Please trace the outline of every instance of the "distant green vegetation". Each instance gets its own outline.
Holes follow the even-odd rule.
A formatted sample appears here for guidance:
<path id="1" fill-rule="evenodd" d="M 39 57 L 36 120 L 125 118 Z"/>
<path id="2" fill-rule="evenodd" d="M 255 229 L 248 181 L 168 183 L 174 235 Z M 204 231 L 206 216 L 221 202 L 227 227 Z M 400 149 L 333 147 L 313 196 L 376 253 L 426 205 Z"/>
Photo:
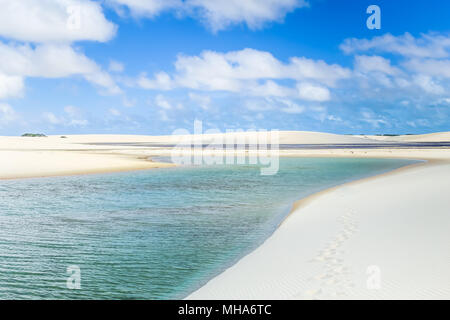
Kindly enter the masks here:
<path id="1" fill-rule="evenodd" d="M 45 134 L 37 133 L 38 134 L 32 133 L 26 133 L 21 136 L 23 137 L 48 137 Z"/>

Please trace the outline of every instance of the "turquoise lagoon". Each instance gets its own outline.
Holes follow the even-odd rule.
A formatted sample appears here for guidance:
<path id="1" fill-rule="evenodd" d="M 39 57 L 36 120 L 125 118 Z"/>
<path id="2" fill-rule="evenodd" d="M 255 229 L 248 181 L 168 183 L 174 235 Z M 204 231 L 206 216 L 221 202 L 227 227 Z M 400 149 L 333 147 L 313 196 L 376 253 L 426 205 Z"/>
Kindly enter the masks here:
<path id="1" fill-rule="evenodd" d="M 262 243 L 276 228 L 289 211 L 294 201 L 326 188 L 364 177 L 379 174 L 412 163 L 408 160 L 321 158 L 281 158 L 279 174 L 262 177 L 258 166 L 245 165 L 185 167 L 122 173 L 0 181 L 0 299 L 170 299 L 183 298 Z M 67 266 L 78 265 L 81 271 L 81 290 L 71 290 L 66 287 Z"/>

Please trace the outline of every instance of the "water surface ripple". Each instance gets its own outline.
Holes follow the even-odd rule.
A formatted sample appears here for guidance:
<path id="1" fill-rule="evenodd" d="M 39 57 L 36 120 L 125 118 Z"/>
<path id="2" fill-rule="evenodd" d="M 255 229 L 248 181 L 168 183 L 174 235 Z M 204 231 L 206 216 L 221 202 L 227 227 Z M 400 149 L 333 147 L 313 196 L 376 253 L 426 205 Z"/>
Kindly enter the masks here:
<path id="1" fill-rule="evenodd" d="M 258 166 L 213 166 L 158 169 L 137 172 L 0 181 L 0 299 L 165 299 L 182 298 L 257 246 L 269 236 L 287 213 L 293 201 L 325 188 L 358 178 L 384 172 L 411 163 L 405 160 L 366 159 L 281 158 L 279 174 L 272 176 L 261 176 Z M 72 264 L 81 268 L 81 290 L 71 290 L 66 287 L 67 269 Z"/>

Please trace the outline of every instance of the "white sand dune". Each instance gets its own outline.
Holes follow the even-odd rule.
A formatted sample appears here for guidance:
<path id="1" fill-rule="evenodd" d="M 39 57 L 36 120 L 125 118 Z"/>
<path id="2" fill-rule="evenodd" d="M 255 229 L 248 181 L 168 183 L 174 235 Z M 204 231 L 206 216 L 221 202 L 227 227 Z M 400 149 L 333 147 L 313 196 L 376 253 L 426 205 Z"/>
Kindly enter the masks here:
<path id="1" fill-rule="evenodd" d="M 450 299 L 450 199 L 445 191 L 450 189 L 450 162 L 434 162 L 401 170 L 392 173 L 347 184 L 318 194 L 297 203 L 297 207 L 268 240 L 261 246 L 188 297 L 188 299 Z"/>
<path id="2" fill-rule="evenodd" d="M 439 132 L 435 133 L 416 135 L 411 135 L 389 136 L 375 136 L 371 135 L 363 136 L 354 136 L 357 137 L 373 140 L 391 142 L 450 142 L 450 132 Z"/>
<path id="3" fill-rule="evenodd" d="M 189 136 L 154 136 L 132 135 L 67 135 L 65 139 L 60 136 L 38 137 L 0 137 L 0 179 L 34 177 L 107 172 L 146 169 L 171 166 L 170 164 L 149 161 L 147 157 L 161 155 L 170 155 L 170 149 L 157 149 L 148 147 L 144 145 L 158 144 L 162 145 L 183 143 L 187 140 L 194 141 L 200 141 L 206 144 L 223 141 L 230 137 L 245 137 L 245 143 L 250 143 L 251 137 L 265 135 L 265 133 L 246 132 L 244 133 L 216 134 Z M 283 144 L 350 143 L 369 143 L 374 140 L 341 135 L 311 132 L 279 132 L 279 142 Z"/>
<path id="4" fill-rule="evenodd" d="M 156 136 L 134 135 L 108 135 L 104 134 L 88 135 L 68 135 L 66 139 L 59 138 L 62 136 L 53 136 L 33 138 L 29 137 L 0 137 L 0 147 L 9 141 L 9 146 L 13 146 L 16 144 L 36 143 L 49 146 L 65 146 L 75 144 L 112 143 L 150 143 L 171 144 L 180 142 L 189 137 L 193 141 L 198 141 L 203 140 L 204 143 L 211 142 L 218 138 L 224 138 L 228 136 L 237 137 L 256 137 L 268 134 L 269 132 L 239 132 L 211 134 L 193 135 L 170 135 Z M 333 134 L 329 133 L 299 131 L 279 131 L 280 144 L 349 144 L 370 143 L 377 142 L 370 138 L 358 136 Z"/>
<path id="5" fill-rule="evenodd" d="M 102 173 L 135 170 L 139 170 L 172 166 L 171 164 L 154 162 L 149 160 L 145 153 L 133 153 L 134 146 L 126 149 L 113 149 L 109 146 L 87 145 L 83 143 L 96 142 L 98 138 L 94 136 L 84 136 L 79 139 L 63 139 L 59 137 L 32 138 L 24 137 L 0 137 L 0 179 L 26 178 L 35 177 L 81 174 Z"/>

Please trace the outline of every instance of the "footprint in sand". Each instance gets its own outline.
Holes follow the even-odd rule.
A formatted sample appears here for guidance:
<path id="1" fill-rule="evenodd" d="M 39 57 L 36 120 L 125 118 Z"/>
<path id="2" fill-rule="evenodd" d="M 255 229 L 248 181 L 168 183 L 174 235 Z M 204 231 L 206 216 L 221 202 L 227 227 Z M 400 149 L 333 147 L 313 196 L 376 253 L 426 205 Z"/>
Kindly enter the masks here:
<path id="1" fill-rule="evenodd" d="M 344 252 L 341 248 L 346 242 L 349 239 L 359 230 L 354 211 L 348 209 L 347 213 L 337 219 L 342 225 L 340 232 L 321 250 L 317 254 L 310 262 L 313 263 L 318 263 L 323 266 L 324 272 L 309 279 L 317 289 L 304 291 L 300 296 L 312 299 L 319 299 L 323 297 L 329 296 L 333 297 L 346 296 L 348 290 L 350 290 L 355 286 L 348 276 L 351 272 L 350 267 L 346 266 L 343 258 Z"/>

